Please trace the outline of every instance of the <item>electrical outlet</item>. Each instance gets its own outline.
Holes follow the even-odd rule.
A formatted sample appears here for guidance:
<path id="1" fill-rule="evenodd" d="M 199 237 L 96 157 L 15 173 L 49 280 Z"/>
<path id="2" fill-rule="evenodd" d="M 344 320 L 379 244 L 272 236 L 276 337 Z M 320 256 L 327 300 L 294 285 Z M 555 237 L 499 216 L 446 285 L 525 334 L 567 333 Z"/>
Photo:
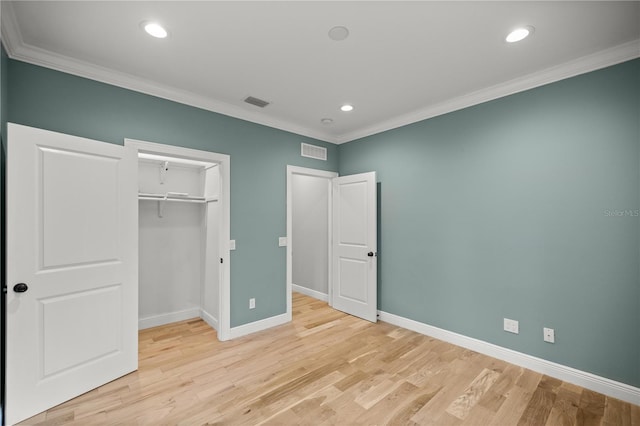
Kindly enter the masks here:
<path id="1" fill-rule="evenodd" d="M 519 334 L 519 323 L 517 320 L 507 319 L 509 318 L 504 318 L 504 327 L 503 325 L 504 331 L 505 331 L 516 334 Z"/>
<path id="2" fill-rule="evenodd" d="M 285 247 L 287 244 L 287 237 L 279 237 L 278 242 L 278 246 L 281 247 Z"/>
<path id="3" fill-rule="evenodd" d="M 255 309 L 255 298 L 250 298 L 249 301 L 249 309 Z"/>
<path id="4" fill-rule="evenodd" d="M 551 343 L 555 343 L 555 333 L 554 329 L 548 328 L 543 328 L 543 338 L 545 342 Z"/>

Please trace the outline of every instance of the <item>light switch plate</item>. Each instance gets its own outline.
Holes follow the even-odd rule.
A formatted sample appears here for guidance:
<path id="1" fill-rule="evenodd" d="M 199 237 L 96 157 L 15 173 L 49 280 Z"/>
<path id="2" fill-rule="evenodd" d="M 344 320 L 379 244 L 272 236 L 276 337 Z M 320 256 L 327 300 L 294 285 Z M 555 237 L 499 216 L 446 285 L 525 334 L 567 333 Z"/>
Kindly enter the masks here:
<path id="1" fill-rule="evenodd" d="M 236 240 L 230 240 L 229 245 L 229 249 L 231 250 L 235 250 L 236 248 Z"/>
<path id="2" fill-rule="evenodd" d="M 278 246 L 281 247 L 287 246 L 287 237 L 279 237 L 278 242 Z"/>

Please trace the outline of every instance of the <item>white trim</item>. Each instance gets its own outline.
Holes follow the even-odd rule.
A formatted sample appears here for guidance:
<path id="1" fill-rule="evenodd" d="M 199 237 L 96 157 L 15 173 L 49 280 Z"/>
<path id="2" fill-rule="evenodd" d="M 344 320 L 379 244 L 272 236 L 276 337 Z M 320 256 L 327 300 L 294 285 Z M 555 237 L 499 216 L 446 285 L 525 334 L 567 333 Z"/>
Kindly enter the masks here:
<path id="1" fill-rule="evenodd" d="M 287 323 L 291 321 L 291 316 L 286 314 L 282 314 L 253 322 L 239 326 L 230 329 L 229 338 L 234 339 L 250 334 L 258 332 Z"/>
<path id="2" fill-rule="evenodd" d="M 518 78 L 486 88 L 358 130 L 337 136 L 303 126 L 284 120 L 266 116 L 261 112 L 252 111 L 231 103 L 218 101 L 204 96 L 103 67 L 45 50 L 25 43 L 22 37 L 11 2 L 2 2 L 4 9 L 2 16 L 2 40 L 9 57 L 18 60 L 154 96 L 293 133 L 336 144 L 343 143 L 410 124 L 492 100 L 623 62 L 640 56 L 640 39 L 632 41 Z"/>
<path id="3" fill-rule="evenodd" d="M 312 289 L 294 284 L 292 284 L 292 291 L 300 293 L 311 297 L 325 302 L 328 302 L 328 294 L 323 293 Z"/>
<path id="4" fill-rule="evenodd" d="M 292 313 L 292 286 L 293 288 L 292 275 L 293 231 L 292 220 L 293 216 L 292 207 L 293 198 L 292 189 L 292 175 L 297 174 L 322 178 L 327 178 L 328 196 L 328 256 L 328 278 L 329 276 L 328 288 L 329 294 L 327 300 L 329 303 L 331 292 L 331 248 L 332 250 L 331 237 L 332 222 L 331 213 L 332 209 L 331 192 L 331 180 L 339 175 L 335 172 L 287 165 L 286 170 L 286 226 L 287 236 L 286 259 L 286 313 L 291 319 Z"/>
<path id="5" fill-rule="evenodd" d="M 426 324 L 406 318 L 382 311 L 378 311 L 379 320 L 423 334 L 459 346 L 550 376 L 633 404 L 640 405 L 640 388 L 636 387 L 583 371 L 499 346 Z"/>
<path id="6" fill-rule="evenodd" d="M 220 191 L 219 200 L 221 208 L 221 214 L 219 236 L 220 241 L 219 254 L 224 261 L 221 265 L 219 284 L 219 300 L 217 324 L 218 340 L 224 341 L 229 339 L 230 325 L 230 250 L 229 246 L 230 240 L 230 156 L 228 155 L 170 145 L 161 144 L 125 138 L 124 142 L 125 146 L 140 151 L 164 155 L 170 155 L 183 158 L 219 164 L 220 170 Z"/>
<path id="7" fill-rule="evenodd" d="M 636 58 L 640 56 L 640 40 L 635 40 L 555 66 L 466 94 L 407 114 L 395 117 L 368 127 L 338 136 L 335 143 L 340 144 L 414 123 L 517 93 L 617 64 Z"/>
<path id="8" fill-rule="evenodd" d="M 0 6 L 4 12 L 0 18 L 0 30 L 3 45 L 9 57 L 14 58 L 15 47 L 24 45 L 21 33 L 19 29 L 12 2 L 1 1 Z"/>
<path id="9" fill-rule="evenodd" d="M 173 312 L 162 314 L 145 317 L 138 320 L 138 329 L 140 330 L 172 323 L 189 319 L 198 318 L 200 317 L 200 308 L 196 307 Z"/>
<path id="10" fill-rule="evenodd" d="M 201 318 L 210 326 L 217 331 L 218 329 L 218 320 L 212 315 L 203 309 L 200 309 L 200 318 Z"/>

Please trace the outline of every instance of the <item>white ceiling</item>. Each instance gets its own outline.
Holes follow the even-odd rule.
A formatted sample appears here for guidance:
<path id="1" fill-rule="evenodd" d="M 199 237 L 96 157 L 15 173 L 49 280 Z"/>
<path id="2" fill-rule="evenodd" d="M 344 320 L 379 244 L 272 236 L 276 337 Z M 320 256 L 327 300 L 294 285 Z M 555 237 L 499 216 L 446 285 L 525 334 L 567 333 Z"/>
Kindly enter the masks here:
<path id="1" fill-rule="evenodd" d="M 311 1 L 286 2 L 208 1 L 112 2 L 2 1 L 2 39 L 11 57 L 113 84 L 334 143 L 340 143 L 640 56 L 640 1 L 533 2 Z M 518 25 L 534 25 L 535 35 L 513 45 L 503 41 L 507 33 Z M 153 39 L 141 30 L 141 21 L 155 20 L 169 28 L 169 38 Z M 351 34 L 344 42 L 329 39 L 328 30 L 337 25 L 346 26 Z M 273 102 L 263 110 L 242 102 L 249 95 Z M 338 109 L 342 103 L 353 103 L 355 110 L 346 114 Z M 331 125 L 321 124 L 322 118 L 334 119 Z"/>

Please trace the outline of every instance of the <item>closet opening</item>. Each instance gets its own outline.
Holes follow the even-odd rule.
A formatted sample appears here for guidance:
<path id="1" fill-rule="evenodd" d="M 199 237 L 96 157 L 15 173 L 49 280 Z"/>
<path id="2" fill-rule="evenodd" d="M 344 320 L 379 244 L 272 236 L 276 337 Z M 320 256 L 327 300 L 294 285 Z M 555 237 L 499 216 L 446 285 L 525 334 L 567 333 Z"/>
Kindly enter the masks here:
<path id="1" fill-rule="evenodd" d="M 139 236 L 138 243 L 139 261 L 138 265 L 139 287 L 139 330 L 193 318 L 201 318 L 217 331 L 219 340 L 227 340 L 229 336 L 229 183 L 229 156 L 215 153 L 127 139 L 124 146 L 137 150 L 138 160 L 138 200 Z"/>

